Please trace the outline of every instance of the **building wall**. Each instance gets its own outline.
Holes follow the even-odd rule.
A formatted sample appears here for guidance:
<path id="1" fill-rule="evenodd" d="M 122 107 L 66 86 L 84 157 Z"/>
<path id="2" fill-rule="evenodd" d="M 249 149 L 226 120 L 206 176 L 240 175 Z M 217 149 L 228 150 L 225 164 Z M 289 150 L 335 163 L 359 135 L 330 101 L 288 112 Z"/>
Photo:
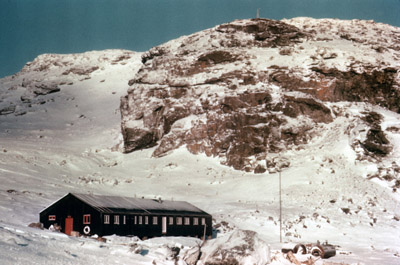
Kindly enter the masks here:
<path id="1" fill-rule="evenodd" d="M 137 236 L 141 238 L 146 237 L 171 236 L 184 236 L 203 237 L 204 233 L 210 237 L 212 234 L 212 224 L 211 216 L 192 215 L 152 214 L 147 214 L 140 213 L 136 214 L 102 214 L 103 230 L 99 235 L 110 235 L 114 234 L 124 236 L 126 235 Z M 166 233 L 163 233 L 163 223 L 162 218 L 167 217 Z M 189 218 L 188 221 L 185 222 L 185 218 Z M 103 223 L 106 219 L 109 223 Z M 204 229 L 204 223 L 206 226 L 206 232 Z M 178 219 L 180 218 L 181 221 L 180 225 Z M 197 223 L 195 223 L 195 218 L 197 218 Z"/>
<path id="2" fill-rule="evenodd" d="M 94 234 L 99 233 L 101 229 L 100 214 L 94 209 L 90 206 L 84 203 L 72 196 L 66 196 L 61 200 L 41 212 L 40 217 L 40 222 L 43 223 L 44 227 L 48 228 L 52 225 L 57 224 L 61 226 L 61 232 L 65 232 L 65 219 L 69 216 L 73 218 L 73 231 L 77 231 L 82 234 L 84 234 L 84 227 L 89 226 L 90 230 L 90 234 Z M 83 215 L 90 215 L 90 224 L 83 224 Z"/>
<path id="3" fill-rule="evenodd" d="M 209 214 L 182 213 L 171 212 L 155 213 L 136 212 L 117 213 L 102 213 L 93 208 L 89 205 L 81 201 L 72 195 L 68 195 L 42 211 L 40 215 L 40 222 L 47 228 L 56 223 L 61 226 L 61 231 L 65 233 L 65 219 L 70 215 L 73 219 L 73 231 L 77 231 L 81 234 L 85 234 L 84 230 L 86 226 L 90 228 L 88 235 L 92 235 L 96 234 L 100 236 L 111 235 L 115 234 L 122 236 L 137 236 L 141 238 L 147 237 L 170 236 L 184 236 L 203 237 L 204 233 L 204 223 L 206 226 L 205 236 L 211 237 L 212 233 L 212 218 Z M 167 217 L 166 233 L 163 233 L 162 217 Z M 84 224 L 84 215 L 90 215 L 90 224 Z M 197 223 L 194 219 L 197 218 Z M 181 219 L 181 224 L 178 223 Z"/>

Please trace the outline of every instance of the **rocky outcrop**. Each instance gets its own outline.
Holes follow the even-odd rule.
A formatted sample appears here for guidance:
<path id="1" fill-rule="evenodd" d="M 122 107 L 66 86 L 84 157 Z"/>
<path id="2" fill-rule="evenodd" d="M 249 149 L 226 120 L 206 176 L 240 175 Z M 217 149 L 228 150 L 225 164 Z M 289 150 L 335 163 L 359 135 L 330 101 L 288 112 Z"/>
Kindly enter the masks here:
<path id="1" fill-rule="evenodd" d="M 16 108 L 16 106 L 12 104 L 8 104 L 10 105 L 0 105 L 0 115 L 5 115 L 10 114 L 15 112 Z"/>
<path id="2" fill-rule="evenodd" d="M 287 116 L 294 118 L 298 117 L 299 115 L 303 115 L 308 116 L 316 122 L 322 122 L 327 123 L 333 121 L 332 117 L 331 110 L 323 104 L 312 98 L 298 98 L 291 96 L 286 96 L 285 99 L 286 104 L 282 108 L 283 113 Z"/>
<path id="3" fill-rule="evenodd" d="M 257 232 L 246 230 L 236 230 L 235 232 L 212 241 L 212 243 L 206 242 L 202 249 L 202 254 L 199 260 L 204 264 L 213 264 L 217 265 L 234 264 L 266 264 L 268 261 L 268 247 L 266 243 L 258 237 Z"/>
<path id="4" fill-rule="evenodd" d="M 368 151 L 378 155 L 387 155 L 392 149 L 392 147 L 388 144 L 390 143 L 383 132 L 380 127 L 378 128 L 372 128 L 368 131 L 367 135 L 367 139 L 363 142 L 362 141 L 362 146 Z"/>
<path id="5" fill-rule="evenodd" d="M 377 112 L 373 111 L 363 111 L 359 120 L 353 120 L 354 124 L 350 124 L 349 128 L 352 128 L 350 133 L 351 145 L 357 155 L 356 160 L 365 160 L 372 161 L 376 163 L 381 163 L 383 158 L 385 157 L 389 158 L 395 147 L 389 140 L 396 139 L 396 137 L 391 129 L 391 127 L 384 130 L 382 124 L 384 120 L 384 116 Z"/>
<path id="6" fill-rule="evenodd" d="M 251 46 L 264 47 L 270 47 L 287 46 L 293 43 L 299 42 L 307 35 L 296 27 L 280 21 L 265 19 L 254 19 L 241 23 L 230 23 L 221 25 L 216 28 L 217 31 L 226 34 L 222 40 L 222 45 L 226 47 L 247 47 Z M 241 38 L 241 33 L 248 35 L 248 39 L 245 43 Z"/>
<path id="7" fill-rule="evenodd" d="M 93 67 L 85 68 L 81 68 L 73 67 L 69 69 L 62 73 L 64 75 L 69 75 L 71 73 L 78 75 L 88 75 L 95 71 L 99 69 L 99 67 L 97 66 L 91 66 Z"/>
<path id="8" fill-rule="evenodd" d="M 140 54 L 134 52 L 123 50 L 106 50 L 104 51 L 95 51 L 78 54 L 44 54 L 39 56 L 32 61 L 27 63 L 20 72 L 8 77 L 4 78 L 0 84 L 0 89 L 2 92 L 0 98 L 1 107 L 0 115 L 7 115 L 12 114 L 16 116 L 31 112 L 38 107 L 48 102 L 52 102 L 60 96 L 56 94 L 76 83 L 90 79 L 94 76 L 103 74 L 117 64 L 121 66 L 128 64 L 126 68 L 130 66 L 131 71 L 134 73 L 139 63 Z"/>
<path id="9" fill-rule="evenodd" d="M 53 93 L 58 92 L 60 91 L 59 84 L 56 82 L 37 82 L 33 81 L 29 82 L 30 81 L 25 81 L 22 83 L 22 87 L 27 89 L 28 93 L 30 93 L 36 96 L 45 95 Z"/>
<path id="10" fill-rule="evenodd" d="M 316 74 L 311 80 L 304 81 L 295 71 L 283 68 L 274 67 L 274 71 L 270 76 L 271 82 L 291 90 L 299 91 L 310 94 L 314 97 L 323 101 L 340 102 L 338 101 L 366 102 L 384 107 L 396 112 L 400 114 L 400 90 L 398 85 L 394 80 L 398 70 L 391 68 L 387 68 L 359 73 L 353 70 L 349 71 L 340 71 L 337 69 L 328 69 L 316 67 L 311 68 Z"/>
<path id="11" fill-rule="evenodd" d="M 368 125 L 370 127 L 366 135 L 365 140 L 360 143 L 367 153 L 371 153 L 378 156 L 384 156 L 388 154 L 392 151 L 392 147 L 384 132 L 382 131 L 381 124 L 383 117 L 379 114 L 375 112 L 366 113 L 363 119 Z"/>
<path id="12" fill-rule="evenodd" d="M 174 40 L 150 50 L 142 56 L 142 69 L 128 83 L 130 87 L 126 96 L 121 99 L 122 130 L 125 152 L 156 146 L 153 156 L 162 156 L 181 146 L 185 146 L 192 153 L 203 153 L 220 158 L 222 163 L 237 169 L 262 173 L 269 167 L 265 158 L 269 152 L 275 153 L 307 143 L 312 137 L 318 124 L 326 124 L 332 122 L 335 116 L 330 107 L 330 103 L 345 101 L 375 104 L 396 112 L 400 111 L 399 69 L 394 63 L 400 54 L 393 50 L 393 42 L 378 42 L 386 48 L 379 51 L 380 64 L 373 65 L 368 56 L 355 59 L 353 40 L 342 37 L 345 32 L 340 21 L 324 20 L 317 26 L 307 20 L 279 21 L 262 19 L 236 21 Z M 367 150 L 384 154 L 390 151 L 389 144 L 377 128 L 373 128 L 363 145 Z M 377 52 L 368 40 L 356 42 L 361 54 Z M 365 26 L 362 21 L 353 23 L 353 27 Z M 342 45 L 329 45 L 331 40 Z M 382 33 L 382 26 L 378 25 L 376 30 Z M 312 30 L 303 23 L 310 23 Z M 396 36 L 384 33 L 385 37 Z M 399 29 L 387 29 L 393 32 Z"/>
<path id="13" fill-rule="evenodd" d="M 319 72 L 328 82 L 332 80 L 330 88 L 331 92 L 325 92 L 325 95 L 333 95 L 330 97 L 325 97 L 324 100 L 335 101 L 367 102 L 387 108 L 400 114 L 400 89 L 395 85 L 394 80 L 397 70 L 393 68 L 387 68 L 359 73 L 353 71 L 343 72 L 336 69 L 323 69 L 313 68 L 312 70 Z"/>

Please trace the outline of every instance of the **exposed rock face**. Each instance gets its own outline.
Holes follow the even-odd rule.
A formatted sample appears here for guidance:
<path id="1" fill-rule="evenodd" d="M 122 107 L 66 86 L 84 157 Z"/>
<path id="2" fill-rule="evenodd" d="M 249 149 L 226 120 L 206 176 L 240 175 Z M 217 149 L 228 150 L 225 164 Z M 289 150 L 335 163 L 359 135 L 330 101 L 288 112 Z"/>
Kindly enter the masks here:
<path id="1" fill-rule="evenodd" d="M 204 264 L 213 265 L 238 264 L 266 264 L 268 260 L 268 249 L 267 245 L 263 240 L 259 239 L 256 232 L 247 230 L 236 230 L 236 231 L 227 236 L 217 239 L 211 244 L 206 243 L 202 250 L 203 254 L 200 258 L 200 261 Z"/>
<path id="2" fill-rule="evenodd" d="M 240 23 L 231 23 L 222 25 L 217 27 L 216 30 L 227 35 L 224 37 L 229 41 L 223 41 L 223 45 L 227 47 L 248 47 L 250 46 L 267 47 L 288 46 L 292 43 L 301 42 L 300 38 L 304 38 L 306 34 L 295 26 L 279 21 L 264 19 L 254 19 L 242 24 Z M 246 34 L 248 39 L 246 42 L 241 41 L 242 33 Z"/>
<path id="3" fill-rule="evenodd" d="M 383 132 L 380 124 L 382 119 L 381 115 L 375 112 L 371 112 L 366 114 L 366 115 L 363 119 L 370 127 L 366 135 L 366 139 L 361 143 L 362 147 L 364 148 L 366 152 L 370 152 L 376 155 L 381 156 L 387 155 L 392 149 L 392 147 L 384 132 Z"/>
<path id="4" fill-rule="evenodd" d="M 285 21 L 258 19 L 236 21 L 175 40 L 149 50 L 142 57 L 143 66 L 135 77 L 129 81 L 130 88 L 127 95 L 121 99 L 122 130 L 124 141 L 125 152 L 156 146 L 153 156 L 162 156 L 181 146 L 185 146 L 191 152 L 220 157 L 222 162 L 236 169 L 264 173 L 269 164 L 264 160 L 267 154 L 307 143 L 315 132 L 315 125 L 330 123 L 335 117 L 328 103 L 341 101 L 364 102 L 375 104 L 396 112 L 400 112 L 400 73 L 395 62 L 400 56 L 396 42 L 400 35 L 400 30 L 386 25 L 362 21 L 316 20 L 302 18 Z M 389 144 L 379 130 L 373 129 L 363 144 L 366 149 L 386 154 L 390 151 Z M 350 33 L 367 27 L 385 37 L 386 42 L 364 36 L 358 39 Z M 355 59 L 358 54 L 363 57 Z"/>
<path id="5" fill-rule="evenodd" d="M 398 70 L 391 67 L 387 68 L 359 73 L 353 70 L 347 71 L 339 71 L 337 68 L 329 69 L 314 67 L 310 69 L 316 73 L 315 77 L 309 81 L 304 81 L 289 69 L 277 69 L 270 77 L 271 82 L 289 89 L 311 94 L 314 97 L 324 101 L 329 101 L 336 102 L 340 101 L 365 102 L 382 106 L 400 114 L 400 90 L 398 85 L 394 80 Z"/>
<path id="6" fill-rule="evenodd" d="M 1 106 L 0 104 L 0 115 L 5 115 L 10 114 L 15 112 L 16 106 L 12 104 L 8 104 L 10 105 Z"/>
<path id="7" fill-rule="evenodd" d="M 381 128 L 373 128 L 368 131 L 367 135 L 367 139 L 362 144 L 365 149 L 376 154 L 381 155 L 385 155 L 389 153 L 392 149 L 392 148 L 389 144 L 389 142 L 385 135 L 382 131 Z"/>

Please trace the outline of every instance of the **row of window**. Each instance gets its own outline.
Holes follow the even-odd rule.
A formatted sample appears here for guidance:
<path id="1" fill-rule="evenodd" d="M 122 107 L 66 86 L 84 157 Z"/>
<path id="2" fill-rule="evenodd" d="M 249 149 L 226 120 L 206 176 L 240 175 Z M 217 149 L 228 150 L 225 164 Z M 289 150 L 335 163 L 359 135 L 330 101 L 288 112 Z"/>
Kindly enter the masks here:
<path id="1" fill-rule="evenodd" d="M 119 225 L 120 223 L 120 216 L 118 215 L 114 215 L 114 222 L 112 223 L 117 224 Z M 110 215 L 104 215 L 104 224 L 110 224 Z M 125 224 L 126 224 L 126 216 L 124 215 L 122 219 L 122 223 Z"/>
<path id="2" fill-rule="evenodd" d="M 176 225 L 189 225 L 191 224 L 190 219 L 190 217 L 168 217 L 168 224 L 173 226 L 175 222 Z M 134 216 L 133 221 L 135 225 L 139 224 L 140 225 L 144 224 L 147 225 L 149 224 L 149 216 Z M 90 214 L 87 214 L 83 215 L 83 224 L 91 224 L 91 216 Z M 120 219 L 120 215 L 114 215 L 113 224 L 119 225 L 121 220 Z M 104 224 L 110 224 L 110 215 L 104 215 Z M 158 217 L 153 215 L 152 220 L 152 224 L 154 225 L 158 225 Z M 199 225 L 199 218 L 197 217 L 193 217 L 192 225 Z M 54 215 L 49 215 L 48 221 L 54 221 L 56 220 L 56 216 Z M 127 218 L 126 220 L 126 215 L 122 215 L 122 224 L 126 224 Z M 205 225 L 205 218 L 201 218 L 201 225 Z"/>
<path id="3" fill-rule="evenodd" d="M 190 217 L 168 217 L 168 224 L 173 226 L 175 222 L 176 224 L 177 225 L 189 225 L 191 224 L 190 219 Z M 148 225 L 149 223 L 149 216 L 134 216 L 133 220 L 133 224 L 138 225 Z M 120 216 L 118 215 L 114 215 L 113 225 L 114 224 L 120 225 Z M 110 215 L 104 215 L 104 224 L 110 224 Z M 153 215 L 152 220 L 152 224 L 154 225 L 158 225 L 158 217 Z M 192 224 L 195 225 L 199 225 L 199 218 L 197 217 L 193 217 L 193 221 Z M 205 225 L 205 218 L 201 218 L 201 225 Z M 127 216 L 123 215 L 123 224 L 126 224 L 126 217 Z"/>
<path id="4" fill-rule="evenodd" d="M 90 224 L 91 222 L 91 215 L 89 214 L 85 214 L 87 215 L 83 215 L 83 224 Z M 49 221 L 56 221 L 56 215 L 49 215 L 48 218 Z"/>

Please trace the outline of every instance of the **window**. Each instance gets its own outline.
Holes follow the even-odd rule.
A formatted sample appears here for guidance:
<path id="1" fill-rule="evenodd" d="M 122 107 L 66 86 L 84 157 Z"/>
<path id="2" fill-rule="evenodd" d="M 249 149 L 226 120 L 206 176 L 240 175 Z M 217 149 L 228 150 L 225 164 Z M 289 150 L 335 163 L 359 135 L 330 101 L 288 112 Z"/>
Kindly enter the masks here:
<path id="1" fill-rule="evenodd" d="M 189 217 L 185 217 L 184 220 L 184 224 L 186 225 L 190 225 L 190 218 Z"/>
<path id="2" fill-rule="evenodd" d="M 126 222 L 126 216 L 124 214 L 123 219 L 123 223 L 125 226 Z"/>
<path id="3" fill-rule="evenodd" d="M 142 222 L 142 216 L 139 216 L 139 223 L 141 226 Z"/>
<path id="4" fill-rule="evenodd" d="M 174 217 L 169 217 L 169 225 L 173 225 L 174 223 Z"/>
<path id="5" fill-rule="evenodd" d="M 194 217 L 193 220 L 193 225 L 199 225 L 199 219 L 196 217 Z"/>
<path id="6" fill-rule="evenodd" d="M 204 225 L 206 224 L 205 219 L 206 218 L 202 218 L 201 220 L 201 224 Z"/>
<path id="7" fill-rule="evenodd" d="M 104 215 L 104 224 L 110 224 L 110 216 L 108 215 Z"/>
<path id="8" fill-rule="evenodd" d="M 158 217 L 154 216 L 153 219 L 153 225 L 157 225 L 158 223 Z"/>
<path id="9" fill-rule="evenodd" d="M 137 216 L 134 216 L 134 223 L 136 226 L 137 222 Z"/>
<path id="10" fill-rule="evenodd" d="M 91 215 L 89 214 L 85 214 L 87 215 L 83 215 L 83 224 L 90 224 L 91 222 Z"/>
<path id="11" fill-rule="evenodd" d="M 119 219 L 120 216 L 119 215 L 115 215 L 114 218 L 114 224 L 115 224 L 119 225 L 120 223 L 120 217 Z"/>
<path id="12" fill-rule="evenodd" d="M 149 220 L 148 216 L 145 216 L 145 224 L 148 225 L 149 221 Z"/>
<path id="13" fill-rule="evenodd" d="M 177 217 L 176 220 L 176 224 L 178 225 L 182 225 L 182 217 Z"/>
<path id="14" fill-rule="evenodd" d="M 56 221 L 56 215 L 49 215 L 48 218 L 49 221 Z"/>

